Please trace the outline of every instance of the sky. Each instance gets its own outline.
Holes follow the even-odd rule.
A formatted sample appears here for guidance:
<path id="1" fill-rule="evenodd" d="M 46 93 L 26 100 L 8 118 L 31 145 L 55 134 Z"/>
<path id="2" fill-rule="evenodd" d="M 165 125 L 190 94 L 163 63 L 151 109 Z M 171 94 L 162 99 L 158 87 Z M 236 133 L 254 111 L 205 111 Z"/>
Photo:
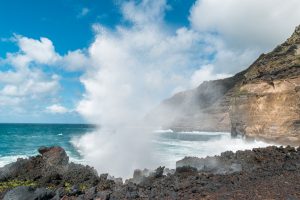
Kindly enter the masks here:
<path id="1" fill-rule="evenodd" d="M 127 118 L 129 113 L 136 116 L 151 110 L 162 100 L 177 92 L 196 87 L 204 81 L 228 77 L 246 68 L 262 53 L 267 52 L 286 39 L 300 23 L 300 1 L 295 0 L 167 0 L 41 0 L 2 0 L 0 4 L 0 122 L 31 123 L 109 123 L 114 120 L 114 125 L 123 123 L 122 118 Z"/>

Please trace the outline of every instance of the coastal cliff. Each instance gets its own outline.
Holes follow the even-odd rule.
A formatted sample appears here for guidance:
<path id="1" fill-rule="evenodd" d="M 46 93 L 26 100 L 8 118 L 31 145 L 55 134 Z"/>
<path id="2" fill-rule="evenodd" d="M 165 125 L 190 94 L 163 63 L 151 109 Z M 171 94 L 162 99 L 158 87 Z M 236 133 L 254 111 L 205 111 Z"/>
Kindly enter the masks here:
<path id="1" fill-rule="evenodd" d="M 162 127 L 182 131 L 192 130 L 205 131 L 226 131 L 231 132 L 233 136 L 240 135 L 250 138 L 257 138 L 279 143 L 296 145 L 300 145 L 300 26 L 298 26 L 290 38 L 282 44 L 278 46 L 271 52 L 267 54 L 263 54 L 247 69 L 229 78 L 219 80 L 209 81 L 203 83 L 195 89 L 179 93 L 161 103 L 150 115 L 163 116 L 164 120 L 161 120 Z"/>
<path id="2" fill-rule="evenodd" d="M 274 49 L 271 53 L 261 55 L 249 68 L 244 75 L 243 82 L 235 87 L 234 94 L 231 101 L 230 117 L 232 126 L 232 135 L 242 134 L 248 137 L 257 138 L 273 141 L 285 144 L 287 143 L 296 144 L 300 144 L 300 25 L 288 40 Z"/>

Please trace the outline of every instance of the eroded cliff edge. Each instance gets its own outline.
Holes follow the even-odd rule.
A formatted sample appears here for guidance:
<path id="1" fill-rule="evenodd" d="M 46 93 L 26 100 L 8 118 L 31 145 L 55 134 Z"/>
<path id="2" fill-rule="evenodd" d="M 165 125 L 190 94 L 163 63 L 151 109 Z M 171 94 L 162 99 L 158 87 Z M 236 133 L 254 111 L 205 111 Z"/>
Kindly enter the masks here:
<path id="1" fill-rule="evenodd" d="M 161 103 L 149 116 L 155 116 L 156 120 L 161 122 L 162 127 L 177 130 L 185 131 L 189 130 L 210 131 L 231 131 L 232 135 L 241 135 L 251 138 L 258 138 L 279 143 L 296 145 L 300 145 L 300 26 L 298 26 L 292 36 L 282 44 L 278 46 L 271 52 L 267 54 L 263 54 L 247 69 L 239 73 L 232 77 L 225 79 L 205 82 L 195 89 L 179 93 Z"/>

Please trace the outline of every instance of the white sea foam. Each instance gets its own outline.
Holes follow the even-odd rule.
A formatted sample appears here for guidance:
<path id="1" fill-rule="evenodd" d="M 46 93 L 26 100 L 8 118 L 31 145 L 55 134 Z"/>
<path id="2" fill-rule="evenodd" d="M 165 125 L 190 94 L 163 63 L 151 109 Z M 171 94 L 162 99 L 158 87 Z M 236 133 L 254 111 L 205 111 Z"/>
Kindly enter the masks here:
<path id="1" fill-rule="evenodd" d="M 163 130 L 155 130 L 154 133 L 173 133 L 173 130 L 169 129 L 165 130 L 161 129 Z"/>
<path id="2" fill-rule="evenodd" d="M 2 167 L 10 163 L 17 161 L 18 158 L 27 158 L 30 156 L 22 155 L 14 155 L 12 156 L 6 156 L 0 157 L 0 167 Z"/>
<path id="3" fill-rule="evenodd" d="M 22 159 L 29 158 L 31 156 L 36 156 L 32 154 L 28 155 L 20 155 L 4 156 L 0 156 L 0 167 L 2 167 L 13 162 L 16 162 L 18 158 L 24 158 Z M 77 156 L 74 156 L 71 152 L 67 151 L 66 153 L 68 154 L 70 162 L 75 162 L 73 163 L 81 164 L 85 165 L 86 164 L 85 161 Z"/>
<path id="4" fill-rule="evenodd" d="M 178 134 L 188 134 L 203 135 L 230 135 L 230 133 L 224 132 L 209 132 L 193 131 L 180 131 L 182 132 L 178 132 Z"/>
<path id="5" fill-rule="evenodd" d="M 176 161 L 180 160 L 186 156 L 191 156 L 202 157 L 218 155 L 225 151 L 231 151 L 235 152 L 238 150 L 242 150 L 251 149 L 259 147 L 264 147 L 272 145 L 272 144 L 259 141 L 247 141 L 242 138 L 231 138 L 230 133 L 225 133 L 211 132 L 210 135 L 215 135 L 220 134 L 221 136 L 220 138 L 212 139 L 205 141 L 187 141 L 168 139 L 162 139 L 164 140 L 157 139 L 153 141 L 158 147 L 156 151 L 157 157 L 161 159 L 161 164 L 167 167 L 171 168 L 175 168 Z M 208 135 L 207 132 L 203 132 L 203 134 L 200 132 L 196 134 L 203 135 Z"/>
<path id="6" fill-rule="evenodd" d="M 230 133 L 222 132 L 201 132 L 197 131 L 185 132 L 180 132 L 178 133 L 171 130 L 159 130 L 154 132 L 156 136 L 152 141 L 155 147 L 153 150 L 154 155 L 157 160 L 157 165 L 165 166 L 169 168 L 175 168 L 177 161 L 187 156 L 191 156 L 202 157 L 218 155 L 225 151 L 231 151 L 235 152 L 238 150 L 243 150 L 269 146 L 274 144 L 257 141 L 247 141 L 242 138 L 232 138 Z M 194 141 L 184 140 L 184 135 L 190 135 L 193 134 L 197 137 L 204 136 L 210 138 L 203 141 Z M 162 136 L 166 133 L 170 133 L 179 134 L 182 136 L 180 139 L 176 138 L 168 138 Z M 78 138 L 73 138 L 72 143 L 75 147 L 81 143 L 77 140 L 81 139 L 77 137 Z M 208 137 L 211 136 L 215 136 L 215 135 L 220 137 Z M 80 150 L 80 148 L 77 149 Z"/>

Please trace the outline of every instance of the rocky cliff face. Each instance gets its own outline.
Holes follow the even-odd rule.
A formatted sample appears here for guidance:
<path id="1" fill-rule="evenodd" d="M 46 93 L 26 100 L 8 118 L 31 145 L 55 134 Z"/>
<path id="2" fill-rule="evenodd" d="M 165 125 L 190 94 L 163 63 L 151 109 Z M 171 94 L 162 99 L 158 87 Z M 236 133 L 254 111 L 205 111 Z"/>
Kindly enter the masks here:
<path id="1" fill-rule="evenodd" d="M 232 126 L 232 135 L 240 134 L 250 137 L 265 139 L 281 143 L 300 144 L 300 27 L 298 27 L 292 36 L 287 41 L 275 48 L 272 52 L 265 55 L 261 55 L 259 59 L 251 65 L 244 75 L 244 79 L 242 83 L 235 86 L 234 93 L 231 99 L 230 117 Z"/>
<path id="2" fill-rule="evenodd" d="M 171 98 L 164 101 L 154 112 L 158 116 L 163 116 L 169 120 L 163 122 L 163 127 L 178 130 L 222 131 L 231 131 L 233 135 L 241 135 L 251 138 L 258 138 L 285 144 L 285 143 L 299 145 L 300 143 L 300 25 L 288 40 L 282 44 L 278 46 L 271 52 L 267 54 L 263 54 L 246 70 L 230 78 L 220 80 L 205 82 L 195 89 L 177 94 Z"/>

